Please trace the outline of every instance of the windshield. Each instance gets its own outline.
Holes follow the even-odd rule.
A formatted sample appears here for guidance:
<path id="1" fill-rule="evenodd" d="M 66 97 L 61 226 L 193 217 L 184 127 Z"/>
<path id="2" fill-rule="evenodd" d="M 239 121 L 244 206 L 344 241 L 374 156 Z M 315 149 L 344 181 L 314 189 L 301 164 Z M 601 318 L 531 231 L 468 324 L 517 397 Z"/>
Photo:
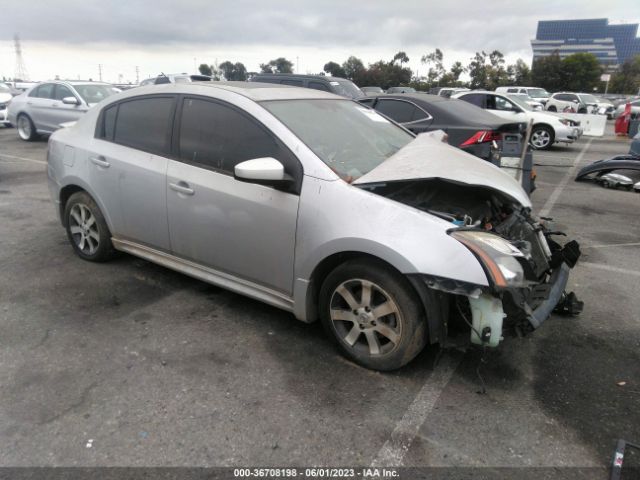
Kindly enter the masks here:
<path id="1" fill-rule="evenodd" d="M 526 102 L 523 97 L 519 94 L 507 94 L 506 96 L 514 103 L 515 103 L 519 106 L 525 110 L 529 111 L 533 111 L 533 108 L 528 104 Z"/>
<path id="2" fill-rule="evenodd" d="M 343 81 L 331 81 L 330 83 L 333 87 L 335 93 L 339 95 L 344 96 L 348 98 L 357 98 L 365 94 L 353 83 L 347 80 Z"/>
<path id="3" fill-rule="evenodd" d="M 93 104 L 97 103 L 110 96 L 118 92 L 116 88 L 106 85 L 92 85 L 86 84 L 84 85 L 74 85 L 74 88 L 85 102 L 88 104 Z"/>
<path id="4" fill-rule="evenodd" d="M 579 96 L 584 103 L 594 103 L 594 104 L 598 103 L 598 99 L 594 96 L 590 94 L 580 94 Z"/>
<path id="5" fill-rule="evenodd" d="M 550 94 L 545 90 L 540 88 L 529 88 L 528 91 L 529 96 L 536 98 L 549 98 Z"/>
<path id="6" fill-rule="evenodd" d="M 262 102 L 262 105 L 299 137 L 317 156 L 344 180 L 350 182 L 369 172 L 411 141 L 414 137 L 406 131 L 390 122 L 375 111 L 348 100 L 285 100 Z"/>

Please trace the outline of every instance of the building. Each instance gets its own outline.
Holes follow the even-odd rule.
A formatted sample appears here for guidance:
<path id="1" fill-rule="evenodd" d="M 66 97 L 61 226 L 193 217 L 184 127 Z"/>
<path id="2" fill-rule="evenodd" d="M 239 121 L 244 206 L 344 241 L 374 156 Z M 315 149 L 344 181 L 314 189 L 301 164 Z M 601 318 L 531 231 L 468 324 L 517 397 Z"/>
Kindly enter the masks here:
<path id="1" fill-rule="evenodd" d="M 635 56 L 640 54 L 640 40 L 637 36 L 638 24 L 621 24 L 611 25 L 606 18 L 600 19 L 539 21 L 535 40 L 531 40 L 534 61 L 538 58 L 550 55 L 556 51 L 562 58 L 575 53 L 593 53 L 608 71 L 616 70 L 618 66 Z"/>

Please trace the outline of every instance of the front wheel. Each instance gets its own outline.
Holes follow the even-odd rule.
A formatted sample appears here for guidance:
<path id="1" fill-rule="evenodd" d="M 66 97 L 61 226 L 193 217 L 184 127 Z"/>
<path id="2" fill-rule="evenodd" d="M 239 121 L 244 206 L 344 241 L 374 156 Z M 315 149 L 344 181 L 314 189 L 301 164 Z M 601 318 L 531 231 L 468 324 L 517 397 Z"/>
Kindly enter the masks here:
<path id="1" fill-rule="evenodd" d="M 66 204 L 64 213 L 67 235 L 77 255 L 86 260 L 96 262 L 103 262 L 109 260 L 116 254 L 111 241 L 111 234 L 104 218 L 99 208 L 91 196 L 85 192 L 77 192 L 70 197 Z"/>
<path id="2" fill-rule="evenodd" d="M 368 260 L 353 260 L 340 265 L 327 277 L 322 286 L 319 298 L 322 322 L 325 328 L 335 339 L 342 353 L 360 365 L 372 369 L 386 371 L 397 369 L 408 363 L 423 349 L 427 342 L 426 323 L 424 312 L 415 292 L 409 283 L 401 274 L 390 269 L 380 262 Z"/>
<path id="3" fill-rule="evenodd" d="M 20 114 L 17 119 L 17 128 L 18 134 L 21 139 L 25 141 L 33 141 L 38 137 L 35 126 L 29 116 L 25 114 Z"/>
<path id="4" fill-rule="evenodd" d="M 551 112 L 557 112 L 557 108 L 554 106 L 549 106 L 547 110 Z"/>
<path id="5" fill-rule="evenodd" d="M 554 141 L 554 132 L 549 127 L 543 126 L 534 126 L 531 135 L 530 142 L 532 146 L 536 149 L 542 150 L 546 150 L 550 149 Z"/>

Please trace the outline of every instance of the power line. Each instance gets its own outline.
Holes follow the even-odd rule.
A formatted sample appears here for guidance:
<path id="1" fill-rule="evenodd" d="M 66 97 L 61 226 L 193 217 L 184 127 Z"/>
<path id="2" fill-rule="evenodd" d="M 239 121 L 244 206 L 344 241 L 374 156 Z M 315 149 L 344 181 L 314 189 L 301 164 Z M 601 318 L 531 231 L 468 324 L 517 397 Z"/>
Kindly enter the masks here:
<path id="1" fill-rule="evenodd" d="M 22 50 L 19 35 L 16 33 L 14 36 L 14 45 L 16 61 L 15 68 L 14 76 L 14 80 L 28 81 L 29 77 L 24 61 L 22 54 Z"/>

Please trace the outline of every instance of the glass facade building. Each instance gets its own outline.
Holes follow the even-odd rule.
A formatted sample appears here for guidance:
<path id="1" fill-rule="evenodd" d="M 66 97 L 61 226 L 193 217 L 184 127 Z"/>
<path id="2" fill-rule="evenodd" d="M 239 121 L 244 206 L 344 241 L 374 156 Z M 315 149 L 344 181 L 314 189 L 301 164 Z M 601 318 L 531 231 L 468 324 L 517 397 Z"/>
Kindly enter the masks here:
<path id="1" fill-rule="evenodd" d="M 531 41 L 534 61 L 538 58 L 550 55 L 556 51 L 562 59 L 571 54 L 588 52 L 594 54 L 607 70 L 614 70 L 621 64 L 635 56 L 640 54 L 640 40 L 637 36 L 638 24 L 622 24 L 610 25 L 607 19 L 585 19 L 576 20 L 539 21 L 535 40 Z"/>

